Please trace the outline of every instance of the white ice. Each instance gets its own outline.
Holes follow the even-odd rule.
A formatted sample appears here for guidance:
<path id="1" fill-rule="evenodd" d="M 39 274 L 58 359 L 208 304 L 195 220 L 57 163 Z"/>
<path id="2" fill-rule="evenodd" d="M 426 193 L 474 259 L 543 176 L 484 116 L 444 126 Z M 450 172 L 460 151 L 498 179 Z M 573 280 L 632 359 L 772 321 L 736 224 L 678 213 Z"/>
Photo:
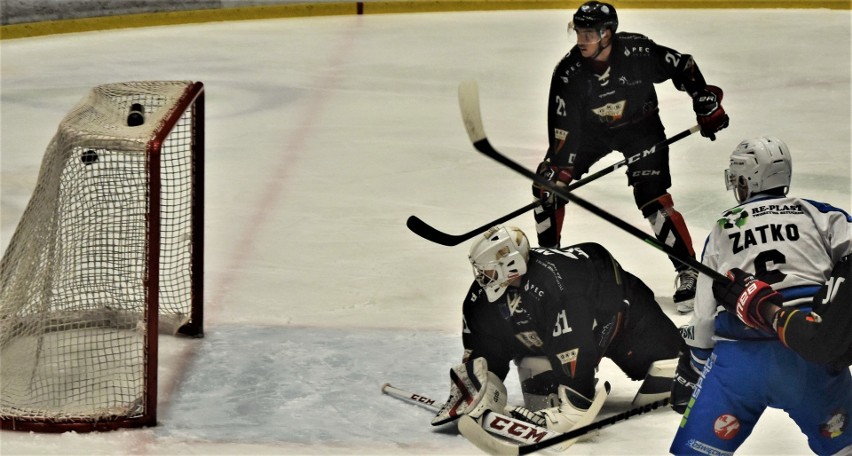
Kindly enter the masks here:
<path id="1" fill-rule="evenodd" d="M 450 249 L 423 240 L 406 229 L 406 217 L 415 214 L 441 230 L 460 234 L 530 202 L 529 182 L 474 151 L 461 124 L 455 93 L 460 80 L 479 80 L 486 133 L 497 148 L 529 167 L 535 167 L 546 148 L 545 106 L 551 69 L 566 50 L 567 10 L 324 17 L 145 28 L 2 41 L 2 244 L 4 250 L 35 185 L 42 154 L 61 119 L 90 87 L 109 82 L 151 79 L 190 79 L 204 82 L 207 92 L 206 337 L 200 341 L 162 337 L 159 424 L 155 428 L 88 434 L 42 435 L 0 431 L 0 453 L 22 454 L 479 454 L 478 450 L 451 430 L 430 428 L 430 413 L 379 393 L 384 382 L 442 400 L 448 392 L 447 370 L 461 359 L 460 306 L 472 277 L 466 257 L 468 243 Z M 674 201 L 687 220 L 697 250 L 720 212 L 735 204 L 721 181 L 728 155 L 742 138 L 772 133 L 788 141 L 795 161 L 792 193 L 850 209 L 850 11 L 819 10 L 622 10 L 620 29 L 648 34 L 657 42 L 694 55 L 709 82 L 723 88 L 732 125 L 713 142 L 694 134 L 671 147 Z M 606 245 L 627 268 L 646 280 L 676 324 L 687 321 L 672 309 L 674 270 L 663 254 L 578 207 L 569 208 L 565 231 L 568 242 L 594 240 Z M 666 409 L 618 423 L 572 448 L 571 454 L 665 454 L 681 417 Z M 804 436 L 782 411 L 768 410 L 739 454 L 809 454 Z M 577 193 L 643 230 L 651 231 L 634 206 L 622 171 L 580 189 Z M 658 86 L 664 121 L 671 135 L 695 124 L 690 99 L 667 83 Z M 613 383 L 613 398 L 602 416 L 624 410 L 638 387 L 605 359 L 599 375 Z M 530 213 L 512 221 L 532 235 L 535 227 Z M 510 393 L 518 400 L 517 380 L 508 378 Z M 615 153 L 600 165 L 620 159 Z"/>

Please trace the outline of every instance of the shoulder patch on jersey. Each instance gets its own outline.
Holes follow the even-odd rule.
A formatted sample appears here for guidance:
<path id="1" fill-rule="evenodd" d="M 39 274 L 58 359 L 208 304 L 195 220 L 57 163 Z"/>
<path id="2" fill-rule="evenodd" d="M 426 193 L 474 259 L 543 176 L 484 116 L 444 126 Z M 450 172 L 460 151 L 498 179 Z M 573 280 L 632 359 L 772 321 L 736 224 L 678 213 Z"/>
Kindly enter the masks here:
<path id="1" fill-rule="evenodd" d="M 815 201 L 807 199 L 802 200 L 807 202 L 816 208 L 822 213 L 837 212 L 844 214 L 848 222 L 852 223 L 852 218 L 849 213 L 842 209 L 833 206 L 827 203 Z"/>

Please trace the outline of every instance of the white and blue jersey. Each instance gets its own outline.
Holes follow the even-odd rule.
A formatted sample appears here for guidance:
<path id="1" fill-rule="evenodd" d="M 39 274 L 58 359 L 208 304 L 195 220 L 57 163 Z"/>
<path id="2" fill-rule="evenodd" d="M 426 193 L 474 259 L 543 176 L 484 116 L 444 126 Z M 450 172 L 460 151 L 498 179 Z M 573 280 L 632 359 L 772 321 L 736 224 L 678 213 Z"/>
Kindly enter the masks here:
<path id="1" fill-rule="evenodd" d="M 736 267 L 748 272 L 770 285 L 784 296 L 784 306 L 809 305 L 812 298 L 827 279 L 834 265 L 844 256 L 852 253 L 852 218 L 844 211 L 827 204 L 794 197 L 771 196 L 754 199 L 724 212 L 707 238 L 702 255 L 702 263 L 722 273 Z M 746 326 L 735 316 L 723 311 L 717 314 L 718 306 L 712 291 L 712 278 L 701 274 L 698 280 L 694 313 L 686 343 L 692 347 L 710 350 L 718 339 L 774 339 L 774 335 L 763 334 Z"/>
<path id="2" fill-rule="evenodd" d="M 810 448 L 817 454 L 834 454 L 852 445 L 852 377 L 848 368 L 838 370 L 806 361 L 779 341 L 776 335 L 750 328 L 718 304 L 713 295 L 711 278 L 702 274 L 698 279 L 694 315 L 682 333 L 692 352 L 693 364 L 701 374 L 694 393 L 671 447 L 673 454 L 733 454 L 751 432 L 765 407 L 784 409 L 807 436 Z M 759 196 L 725 212 L 707 238 L 701 262 L 720 273 L 739 268 L 768 283 L 784 297 L 784 306 L 810 307 L 813 298 L 830 276 L 833 266 L 852 251 L 852 217 L 844 211 L 827 204 L 794 197 Z"/>

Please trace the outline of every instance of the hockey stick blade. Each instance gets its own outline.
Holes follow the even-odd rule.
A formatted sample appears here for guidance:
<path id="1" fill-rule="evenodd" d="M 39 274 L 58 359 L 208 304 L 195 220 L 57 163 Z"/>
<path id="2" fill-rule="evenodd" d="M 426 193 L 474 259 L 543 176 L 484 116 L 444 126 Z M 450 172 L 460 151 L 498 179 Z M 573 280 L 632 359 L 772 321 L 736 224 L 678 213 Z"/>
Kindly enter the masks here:
<path id="1" fill-rule="evenodd" d="M 409 229 L 416 234 L 421 237 L 435 243 L 446 246 L 455 246 L 484 232 L 493 226 L 504 222 L 535 208 L 542 204 L 540 201 L 535 201 L 527 205 L 488 223 L 463 234 L 457 235 L 448 234 L 436 229 L 417 217 L 412 215 L 407 220 L 406 224 Z"/>
<path id="2" fill-rule="evenodd" d="M 554 436 L 532 443 L 517 445 L 504 440 L 493 437 L 487 433 L 486 428 L 468 416 L 461 417 L 458 424 L 460 433 L 480 449 L 487 453 L 494 455 L 500 455 L 515 456 L 528 454 L 548 448 L 552 450 L 562 451 L 568 448 L 558 448 L 559 445 L 582 436 L 588 433 L 638 415 L 644 414 L 669 404 L 669 399 L 665 398 L 646 405 L 628 410 L 565 433 L 560 433 Z"/>
<path id="3" fill-rule="evenodd" d="M 489 411 L 481 418 L 481 425 L 477 423 L 483 433 L 491 439 L 497 439 L 494 437 L 490 437 L 490 433 L 524 444 L 536 443 L 560 435 L 557 433 L 513 417 Z M 382 393 L 411 404 L 417 405 L 434 413 L 439 412 L 441 408 L 435 400 L 419 394 L 405 391 L 386 383 L 381 388 Z"/>
<path id="4" fill-rule="evenodd" d="M 553 438 L 536 443 L 518 446 L 518 454 L 521 455 L 532 453 L 584 435 L 590 432 L 618 422 L 623 421 L 635 416 L 647 413 L 661 407 L 665 407 L 669 402 L 669 398 L 665 398 L 646 405 L 628 410 L 624 412 L 608 417 L 574 430 L 559 435 Z"/>
<path id="5" fill-rule="evenodd" d="M 432 242 L 446 246 L 456 246 L 496 225 L 503 223 L 541 205 L 543 201 L 537 200 L 497 219 L 460 235 L 454 235 L 443 232 L 429 225 L 421 219 L 415 216 L 410 216 L 407 221 L 407 227 L 417 235 Z M 459 102 L 463 120 L 467 132 L 475 147 L 487 140 L 483 125 L 479 103 L 478 86 L 474 80 L 468 80 L 459 85 Z M 646 150 L 618 162 L 573 183 L 567 187 L 564 191 L 572 191 L 620 168 L 654 153 L 658 150 L 690 135 L 700 130 L 700 126 L 696 125 L 666 139 Z"/>

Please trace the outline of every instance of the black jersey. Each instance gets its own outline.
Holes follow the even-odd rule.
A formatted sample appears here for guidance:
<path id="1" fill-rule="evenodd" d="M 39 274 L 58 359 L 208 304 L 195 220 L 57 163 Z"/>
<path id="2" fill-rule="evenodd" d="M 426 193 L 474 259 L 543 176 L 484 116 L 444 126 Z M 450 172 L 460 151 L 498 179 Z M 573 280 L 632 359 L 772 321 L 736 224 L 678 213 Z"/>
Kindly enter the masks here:
<path id="1" fill-rule="evenodd" d="M 591 394 L 594 390 L 594 371 L 620 326 L 627 303 L 625 297 L 624 271 L 604 247 L 594 243 L 584 243 L 560 249 L 531 249 L 527 273 L 523 276 L 520 287 L 510 287 L 496 302 L 488 302 L 484 291 L 474 280 L 463 306 L 465 359 L 486 358 L 490 370 L 502 379 L 506 377 L 513 359 L 529 356 L 547 356 L 558 377 L 558 383 L 567 385 L 584 394 Z"/>
<path id="2" fill-rule="evenodd" d="M 654 85 L 671 79 L 677 90 L 685 91 L 691 95 L 706 87 L 706 83 L 691 55 L 683 54 L 661 45 L 640 34 L 623 32 L 615 34 L 608 62 L 599 63 L 584 59 L 576 46 L 570 50 L 557 65 L 552 76 L 548 109 L 549 149 L 547 155 L 555 164 L 564 165 L 570 162 L 569 156 L 576 153 L 581 142 L 589 135 L 599 138 L 615 137 L 619 128 L 653 118 L 659 123 L 658 100 Z"/>

